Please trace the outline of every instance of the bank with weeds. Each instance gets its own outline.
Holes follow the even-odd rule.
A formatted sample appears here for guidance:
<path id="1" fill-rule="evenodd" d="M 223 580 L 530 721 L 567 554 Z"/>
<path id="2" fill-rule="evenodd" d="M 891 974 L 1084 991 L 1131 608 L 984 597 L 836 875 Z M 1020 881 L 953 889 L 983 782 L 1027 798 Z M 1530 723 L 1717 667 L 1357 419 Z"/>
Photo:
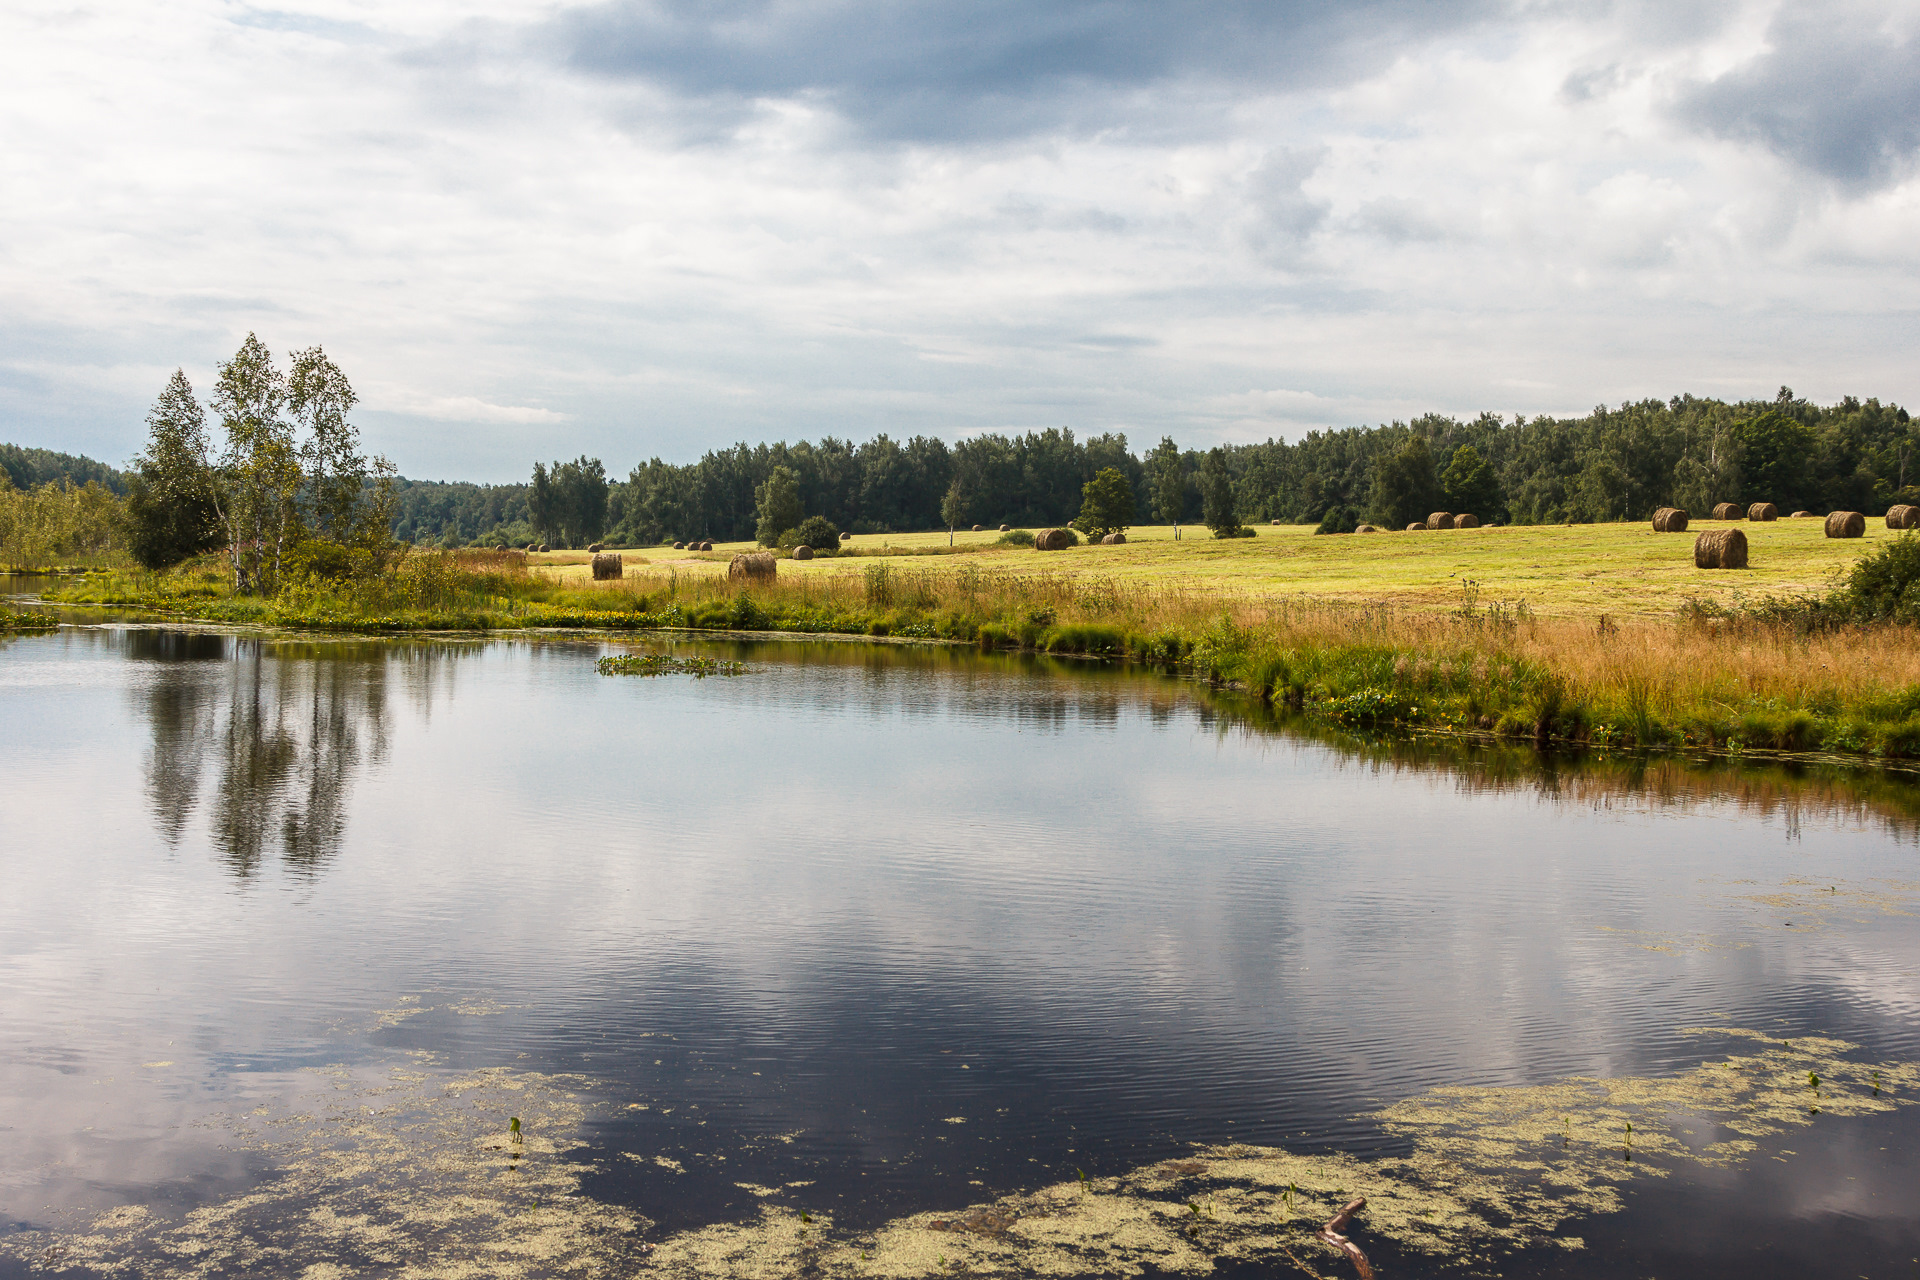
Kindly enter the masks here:
<path id="1" fill-rule="evenodd" d="M 1819 753 L 1898 760 L 1920 759 L 1920 660 L 1914 612 L 1920 596 L 1920 539 L 1900 538 L 1862 559 L 1849 579 L 1821 598 L 1763 601 L 1741 608 L 1697 603 L 1666 619 L 1544 618 L 1519 601 L 1484 601 L 1475 582 L 1462 582 L 1455 607 L 1442 611 L 1291 596 L 1245 597 L 1067 571 L 998 571 L 970 563 L 922 569 L 877 562 L 838 573 L 783 576 L 770 583 L 731 581 L 723 573 L 645 566 L 613 582 L 562 581 L 534 570 L 516 553 L 415 553 L 365 579 L 300 577 L 270 596 L 234 594 L 216 567 L 90 576 L 49 594 L 62 602 L 147 607 L 202 621 L 357 633 L 550 629 L 807 633 L 938 640 L 998 649 L 1160 665 L 1336 725 L 1633 750 Z"/>

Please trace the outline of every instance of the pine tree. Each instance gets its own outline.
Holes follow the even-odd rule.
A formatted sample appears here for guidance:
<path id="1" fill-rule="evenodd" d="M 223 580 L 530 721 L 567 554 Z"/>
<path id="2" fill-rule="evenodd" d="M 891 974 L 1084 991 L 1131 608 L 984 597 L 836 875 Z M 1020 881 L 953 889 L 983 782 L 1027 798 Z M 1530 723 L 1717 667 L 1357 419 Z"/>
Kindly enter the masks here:
<path id="1" fill-rule="evenodd" d="M 138 562 L 150 569 L 164 569 L 221 544 L 220 517 L 208 455 L 205 414 L 182 370 L 176 370 L 147 416 L 150 438 L 129 479 L 128 513 L 130 550 Z"/>

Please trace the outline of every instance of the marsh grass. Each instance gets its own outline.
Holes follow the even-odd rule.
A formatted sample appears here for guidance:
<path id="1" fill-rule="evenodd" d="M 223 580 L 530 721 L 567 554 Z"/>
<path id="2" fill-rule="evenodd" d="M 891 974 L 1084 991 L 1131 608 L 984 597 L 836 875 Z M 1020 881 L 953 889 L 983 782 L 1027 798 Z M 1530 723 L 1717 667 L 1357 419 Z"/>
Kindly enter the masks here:
<path id="1" fill-rule="evenodd" d="M 941 639 L 979 646 L 1160 664 L 1338 723 L 1614 748 L 1833 753 L 1920 758 L 1920 636 L 1911 625 L 1886 623 L 1806 629 L 1759 612 L 1685 610 L 1662 617 L 1538 617 L 1522 599 L 1488 600 L 1478 579 L 1463 582 L 1452 608 L 1436 609 L 1401 602 L 1233 592 L 1184 579 L 948 561 L 926 567 L 885 561 L 782 574 L 770 584 L 728 581 L 723 562 L 634 566 L 616 582 L 556 576 L 512 552 L 415 553 L 366 580 L 300 579 L 271 599 L 231 596 L 210 565 L 162 576 L 130 573 L 90 578 L 59 599 L 155 605 L 205 619 L 353 631 L 546 627 L 782 631 Z"/>

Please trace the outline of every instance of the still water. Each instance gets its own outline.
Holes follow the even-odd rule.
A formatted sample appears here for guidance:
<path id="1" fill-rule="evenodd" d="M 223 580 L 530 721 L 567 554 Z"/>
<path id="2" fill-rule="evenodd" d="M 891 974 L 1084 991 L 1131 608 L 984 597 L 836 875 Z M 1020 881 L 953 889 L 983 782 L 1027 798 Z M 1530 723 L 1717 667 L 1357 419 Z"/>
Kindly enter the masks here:
<path id="1" fill-rule="evenodd" d="M 788 643 L 280 640 L 112 623 L 0 643 L 0 1275 L 985 1274 L 1356 1275 L 1316 1231 L 1339 1198 L 1372 1196 L 1350 1231 L 1382 1275 L 1920 1275 L 1920 1078 L 1920 786 L 1895 778 L 1592 760 L 1361 742 L 1247 719 L 1229 703 L 1163 677 L 922 647 Z M 603 677 L 596 657 L 647 648 L 744 659 L 736 678 Z M 1445 1114 L 1451 1146 L 1405 1112 L 1470 1099 L 1499 1113 Z"/>

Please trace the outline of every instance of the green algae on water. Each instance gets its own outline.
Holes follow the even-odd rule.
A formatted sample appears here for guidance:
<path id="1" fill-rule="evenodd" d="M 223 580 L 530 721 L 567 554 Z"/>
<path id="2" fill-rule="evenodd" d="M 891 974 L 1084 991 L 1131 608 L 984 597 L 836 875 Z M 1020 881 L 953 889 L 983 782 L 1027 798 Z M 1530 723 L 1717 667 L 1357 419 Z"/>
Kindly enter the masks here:
<path id="1" fill-rule="evenodd" d="M 1580 1221 L 1623 1208 L 1622 1187 L 1684 1166 L 1733 1167 L 1764 1140 L 1830 1118 L 1885 1113 L 1920 1096 L 1920 1066 L 1860 1060 L 1845 1040 L 1722 1028 L 1686 1028 L 1684 1036 L 1721 1039 L 1731 1051 L 1671 1077 L 1572 1078 L 1536 1086 L 1444 1086 L 1365 1116 L 1406 1145 L 1405 1154 L 1369 1159 L 1242 1144 L 1204 1146 L 1116 1177 L 1084 1177 L 955 1209 L 909 1215 L 867 1232 L 838 1231 L 830 1214 L 777 1202 L 781 1189 L 755 1187 L 757 1215 L 643 1243 L 647 1219 L 578 1194 L 586 1164 L 562 1157 L 584 1146 L 587 1080 L 499 1070 L 434 1081 L 420 1071 L 370 1083 L 336 1071 L 331 1104 L 310 1114 L 250 1117 L 245 1132 L 281 1175 L 255 1190 L 166 1222 L 141 1207 L 118 1208 L 77 1231 L 20 1233 L 0 1244 L 0 1254 L 48 1271 L 83 1265 L 109 1275 L 205 1277 L 229 1273 L 323 1278 L 375 1271 L 402 1278 L 652 1276 L 772 1280 L 801 1275 L 835 1277 L 1208 1275 L 1222 1261 L 1255 1262 L 1327 1277 L 1352 1271 L 1319 1231 L 1351 1199 L 1364 1196 L 1367 1208 L 1346 1229 L 1360 1247 L 1424 1256 L 1441 1265 L 1483 1269 L 1522 1249 L 1581 1249 Z M 522 1117 L 524 1144 L 511 1143 L 506 1117 Z"/>

